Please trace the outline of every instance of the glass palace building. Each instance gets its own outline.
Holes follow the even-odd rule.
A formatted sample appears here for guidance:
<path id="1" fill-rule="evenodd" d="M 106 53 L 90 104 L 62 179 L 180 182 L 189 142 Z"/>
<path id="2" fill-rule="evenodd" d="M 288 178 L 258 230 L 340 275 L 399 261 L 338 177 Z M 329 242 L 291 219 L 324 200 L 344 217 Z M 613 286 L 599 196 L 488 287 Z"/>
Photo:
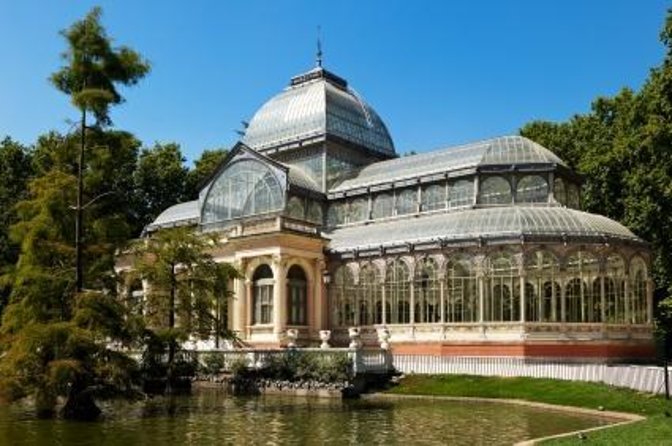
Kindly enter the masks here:
<path id="1" fill-rule="evenodd" d="M 347 345 L 349 327 L 360 327 L 364 345 L 378 345 L 377 329 L 388 328 L 393 353 L 477 356 L 511 356 L 622 359 L 645 357 L 652 355 L 652 305 L 651 256 L 646 243 L 622 225 L 605 217 L 581 211 L 581 178 L 549 149 L 521 136 L 506 136 L 399 158 L 390 135 L 380 116 L 340 77 L 319 66 L 291 79 L 289 86 L 265 103 L 252 118 L 245 134 L 194 201 L 178 204 L 164 211 L 146 230 L 147 237 L 159 229 L 189 224 L 196 231 L 219 234 L 223 243 L 214 254 L 217 260 L 234 264 L 245 276 L 231 284 L 236 295 L 228 304 L 229 325 L 248 346 L 263 348 L 285 346 L 287 329 L 298 329 L 298 345 L 318 345 L 320 330 L 331 330 L 331 345 Z"/>

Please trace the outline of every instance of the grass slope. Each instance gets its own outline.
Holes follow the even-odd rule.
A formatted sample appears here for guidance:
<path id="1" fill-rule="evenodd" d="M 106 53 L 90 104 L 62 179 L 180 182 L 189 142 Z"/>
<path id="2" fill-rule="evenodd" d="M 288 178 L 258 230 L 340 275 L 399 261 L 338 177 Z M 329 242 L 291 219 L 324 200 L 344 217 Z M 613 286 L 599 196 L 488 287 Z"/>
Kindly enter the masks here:
<path id="1" fill-rule="evenodd" d="M 391 394 L 456 396 L 515 399 L 594 409 L 601 407 L 605 410 L 634 413 L 648 417 L 644 421 L 591 433 L 587 440 L 571 439 L 550 441 L 549 444 L 634 445 L 672 445 L 672 418 L 665 415 L 672 412 L 672 403 L 659 396 L 650 395 L 596 383 L 516 377 L 516 378 L 457 375 L 411 375 L 405 377 L 399 385 L 389 390 Z"/>

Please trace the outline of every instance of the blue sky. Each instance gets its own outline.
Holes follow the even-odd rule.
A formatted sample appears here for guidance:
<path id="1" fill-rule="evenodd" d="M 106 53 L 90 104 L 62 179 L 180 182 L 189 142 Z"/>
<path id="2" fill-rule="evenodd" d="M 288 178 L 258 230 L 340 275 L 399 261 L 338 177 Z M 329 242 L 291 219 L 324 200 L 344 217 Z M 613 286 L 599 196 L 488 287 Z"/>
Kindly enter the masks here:
<path id="1" fill-rule="evenodd" d="M 651 68 L 661 62 L 664 50 L 657 39 L 669 4 L 660 0 L 430 1 L 322 1 L 169 1 L 0 0 L 0 133 L 30 144 L 42 132 L 68 129 L 67 120 L 77 117 L 67 98 L 48 85 L 47 78 L 61 63 L 59 55 L 66 47 L 58 33 L 98 3 L 104 10 L 103 22 L 115 42 L 132 46 L 152 62 L 152 72 L 141 84 L 124 92 L 128 102 L 112 111 L 116 127 L 129 130 L 149 146 L 155 141 L 178 141 L 189 159 L 195 158 L 203 149 L 234 144 L 240 121 L 249 119 L 260 105 L 286 85 L 290 77 L 313 67 L 317 25 L 322 27 L 325 67 L 344 77 L 373 106 L 387 123 L 399 152 L 419 151 L 512 133 L 531 119 L 562 120 L 587 109 L 597 95 L 612 95 L 624 86 L 639 88 Z"/>

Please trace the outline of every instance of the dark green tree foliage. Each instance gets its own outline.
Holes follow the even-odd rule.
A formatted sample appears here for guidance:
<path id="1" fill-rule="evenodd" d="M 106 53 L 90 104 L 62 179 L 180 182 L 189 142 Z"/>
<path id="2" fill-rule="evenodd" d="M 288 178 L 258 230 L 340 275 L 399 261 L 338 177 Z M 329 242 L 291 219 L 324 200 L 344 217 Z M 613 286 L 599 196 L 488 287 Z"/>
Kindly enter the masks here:
<path id="1" fill-rule="evenodd" d="M 188 200 L 187 186 L 188 170 L 185 165 L 185 159 L 178 144 L 174 143 L 161 144 L 157 143 L 150 149 L 144 149 L 140 155 L 137 167 L 133 179 L 135 187 L 135 198 L 137 205 L 139 220 L 143 227 L 151 222 L 163 211 L 170 206 Z"/>
<path id="2" fill-rule="evenodd" d="M 160 340 L 160 343 L 152 342 L 150 346 L 164 346 L 167 351 L 166 376 L 169 387 L 178 377 L 175 372 L 178 345 L 190 337 L 207 338 L 214 333 L 218 336 L 230 338 L 232 334 L 225 329 L 226 324 L 218 317 L 225 317 L 224 313 L 217 311 L 222 305 L 221 300 L 226 299 L 230 296 L 227 290 L 228 280 L 238 277 L 238 273 L 230 264 L 214 262 L 210 251 L 218 244 L 214 238 L 207 238 L 195 233 L 192 229 L 183 227 L 159 231 L 150 238 L 138 241 L 134 248 L 135 273 L 149 284 L 146 300 L 145 314 L 150 331 L 150 337 Z M 164 350 L 160 348 L 158 352 L 148 351 L 150 355 L 157 353 L 162 354 Z"/>
<path id="3" fill-rule="evenodd" d="M 217 168 L 219 167 L 226 157 L 228 153 L 228 149 L 218 148 L 220 149 L 207 150 L 203 151 L 199 159 L 194 162 L 194 168 L 188 172 L 187 185 L 189 199 L 196 199 L 200 190 L 204 187 L 206 182 L 213 176 Z"/>
<path id="4" fill-rule="evenodd" d="M 32 174 L 31 163 L 31 154 L 27 148 L 7 137 L 0 142 L 0 277 L 10 272 L 18 257 L 18 245 L 11 242 L 9 235 L 9 229 L 16 221 L 15 204 L 25 195 L 27 182 Z M 0 279 L 0 315 L 7 302 L 11 289 L 11 282 Z"/>
<path id="5" fill-rule="evenodd" d="M 666 46 L 666 55 L 662 64 L 654 69 L 640 91 L 623 90 L 613 97 L 596 99 L 589 113 L 578 115 L 563 123 L 535 122 L 528 124 L 521 129 L 522 134 L 552 149 L 585 177 L 583 206 L 586 210 L 604 214 L 621 222 L 642 238 L 650 242 L 654 256 L 653 273 L 656 286 L 655 298 L 657 302 L 668 301 L 658 309 L 670 308 L 669 301 L 672 294 L 672 12 L 670 10 L 660 39 Z M 660 323 L 669 330 L 672 319 L 668 317 Z"/>

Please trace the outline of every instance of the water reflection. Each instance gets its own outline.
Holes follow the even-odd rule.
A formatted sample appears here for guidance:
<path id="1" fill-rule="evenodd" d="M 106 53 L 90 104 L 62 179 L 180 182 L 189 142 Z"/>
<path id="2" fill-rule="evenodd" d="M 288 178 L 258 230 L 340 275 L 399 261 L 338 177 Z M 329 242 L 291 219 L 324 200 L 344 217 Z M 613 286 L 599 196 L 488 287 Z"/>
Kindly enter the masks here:
<path id="1" fill-rule="evenodd" d="M 106 419 L 97 423 L 36 420 L 23 407 L 0 408 L 0 445 L 7 445 L 139 446 L 150 445 L 172 446 L 183 445 L 241 445 L 245 444 L 282 445 L 289 444 L 312 445 L 370 444 L 477 445 L 511 444 L 522 440 L 605 424 L 606 420 L 504 404 L 432 401 L 422 400 L 384 401 L 344 401 L 329 399 L 277 397 L 236 398 L 217 390 L 202 390 L 189 397 L 158 398 L 133 403 L 117 402 L 105 404 Z"/>

